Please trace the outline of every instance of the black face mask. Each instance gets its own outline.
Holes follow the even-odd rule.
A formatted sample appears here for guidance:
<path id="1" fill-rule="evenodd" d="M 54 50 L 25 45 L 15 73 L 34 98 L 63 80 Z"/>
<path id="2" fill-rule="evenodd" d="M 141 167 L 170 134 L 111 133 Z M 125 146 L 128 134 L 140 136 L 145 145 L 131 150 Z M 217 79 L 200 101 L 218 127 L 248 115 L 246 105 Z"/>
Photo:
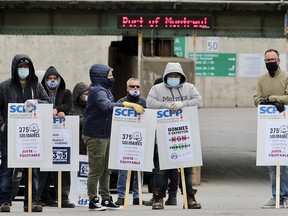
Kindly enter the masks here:
<path id="1" fill-rule="evenodd" d="M 266 63 L 266 67 L 268 71 L 270 76 L 273 77 L 275 76 L 275 73 L 278 68 L 277 60 L 276 62 L 272 62 Z"/>

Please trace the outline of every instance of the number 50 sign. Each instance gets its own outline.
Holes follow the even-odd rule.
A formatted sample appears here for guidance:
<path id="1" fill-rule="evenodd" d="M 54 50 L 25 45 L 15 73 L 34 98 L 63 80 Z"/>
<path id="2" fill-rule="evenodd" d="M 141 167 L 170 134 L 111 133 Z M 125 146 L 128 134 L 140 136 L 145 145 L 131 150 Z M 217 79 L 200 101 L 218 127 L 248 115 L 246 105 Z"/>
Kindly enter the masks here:
<path id="1" fill-rule="evenodd" d="M 219 38 L 214 37 L 211 37 L 207 38 L 207 51 L 210 52 L 218 52 L 219 48 Z"/>

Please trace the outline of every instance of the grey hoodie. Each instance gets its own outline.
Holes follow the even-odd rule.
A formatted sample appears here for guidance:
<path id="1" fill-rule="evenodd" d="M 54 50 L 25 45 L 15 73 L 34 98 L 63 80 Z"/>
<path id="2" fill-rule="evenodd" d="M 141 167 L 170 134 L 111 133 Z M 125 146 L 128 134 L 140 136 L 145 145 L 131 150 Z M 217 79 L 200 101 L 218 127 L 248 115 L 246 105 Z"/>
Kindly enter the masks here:
<path id="1" fill-rule="evenodd" d="M 203 105 L 203 101 L 198 91 L 193 84 L 186 82 L 186 77 L 181 66 L 179 62 L 169 62 L 166 66 L 163 76 L 163 83 L 158 84 L 153 86 L 150 90 L 147 99 L 147 108 L 156 109 L 165 109 L 169 108 L 169 104 L 175 101 L 181 101 L 184 103 L 184 107 L 189 106 L 196 106 L 200 109 Z M 171 73 L 176 73 L 174 72 L 181 74 L 180 85 L 176 87 L 170 87 L 167 83 L 167 75 Z"/>

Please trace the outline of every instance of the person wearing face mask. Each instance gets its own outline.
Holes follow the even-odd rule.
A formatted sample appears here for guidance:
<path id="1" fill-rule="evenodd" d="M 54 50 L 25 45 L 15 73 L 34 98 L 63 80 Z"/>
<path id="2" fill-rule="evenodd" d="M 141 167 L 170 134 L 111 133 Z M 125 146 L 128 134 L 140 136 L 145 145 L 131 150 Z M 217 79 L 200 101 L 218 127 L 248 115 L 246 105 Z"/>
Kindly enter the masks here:
<path id="1" fill-rule="evenodd" d="M 82 155 L 87 155 L 87 149 L 82 138 L 82 131 L 84 120 L 84 115 L 88 98 L 88 85 L 83 82 L 78 82 L 73 89 L 73 94 L 72 92 L 73 98 L 72 108 L 71 111 L 71 115 L 78 115 L 79 117 L 79 131 L 80 129 L 79 136 L 79 154 Z"/>
<path id="2" fill-rule="evenodd" d="M 38 83 L 38 79 L 36 75 L 33 63 L 29 56 L 22 54 L 18 54 L 13 57 L 11 71 L 11 78 L 0 83 L 0 133 L 2 162 L 0 166 L 0 212 L 10 212 L 10 207 L 12 203 L 12 179 L 13 169 L 7 167 L 7 128 L 8 118 L 7 120 L 8 112 L 8 103 L 25 103 L 25 112 L 30 110 L 39 103 L 49 103 L 49 98 L 42 85 Z M 34 168 L 32 170 L 32 212 L 42 212 L 42 206 L 37 205 L 37 198 L 39 178 L 37 172 L 38 169 Z M 24 211 L 28 213 L 28 168 L 24 168 L 24 182 L 25 186 L 24 199 Z"/>
<path id="3" fill-rule="evenodd" d="M 127 86 L 126 88 L 127 92 L 126 96 L 118 100 L 118 102 L 123 102 L 125 101 L 135 103 L 140 105 L 144 108 L 146 108 L 146 99 L 140 96 L 140 84 L 138 79 L 134 78 L 130 78 L 127 82 Z M 124 205 L 125 192 L 126 188 L 127 170 L 119 170 L 118 173 L 117 188 L 118 198 L 116 202 L 114 202 L 118 205 Z M 139 201 L 138 184 L 137 172 L 134 172 L 132 193 L 133 199 L 133 205 L 139 205 Z M 142 176 L 141 182 L 143 182 L 143 173 L 141 173 L 141 178 Z"/>
<path id="4" fill-rule="evenodd" d="M 66 84 L 63 78 L 54 66 L 50 66 L 46 71 L 41 82 L 49 97 L 51 102 L 53 103 L 53 117 L 57 117 L 62 120 L 67 115 L 70 113 L 72 105 L 72 94 L 70 90 L 66 88 Z M 45 184 L 50 181 L 49 175 L 51 174 L 56 191 L 58 191 L 58 172 L 40 172 L 39 174 L 40 180 L 38 197 L 40 198 L 39 203 L 44 206 L 58 207 L 56 203 L 53 198 L 48 200 L 41 199 L 42 193 L 47 194 L 45 190 Z M 71 182 L 71 176 L 69 171 L 62 171 L 62 208 L 74 208 L 75 204 L 70 202 L 69 197 Z"/>
<path id="5" fill-rule="evenodd" d="M 107 209 L 118 210 L 122 208 L 119 205 L 115 204 L 109 192 L 109 185 L 111 172 L 108 168 L 110 141 L 113 107 L 128 107 L 133 109 L 138 113 L 143 113 L 144 111 L 143 107 L 138 104 L 126 101 L 122 102 L 114 102 L 114 98 L 110 89 L 113 85 L 115 81 L 111 67 L 103 64 L 93 64 L 90 69 L 89 72 L 91 83 L 89 87 L 87 104 L 86 108 L 82 134 L 82 137 L 87 148 L 88 154 L 89 172 L 87 182 L 87 193 L 89 197 L 89 211 L 103 211 Z M 101 189 L 101 196 L 102 200 L 100 205 L 100 199 L 98 196 L 98 182 Z"/>
<path id="6" fill-rule="evenodd" d="M 194 85 L 190 83 L 186 82 L 186 76 L 184 73 L 180 63 L 176 62 L 169 62 L 166 66 L 163 76 L 163 82 L 159 84 L 152 86 L 149 92 L 147 99 L 147 108 L 154 109 L 170 109 L 174 112 L 183 107 L 191 106 L 195 106 L 201 108 L 203 104 L 202 98 Z M 154 181 L 155 183 L 153 191 L 153 201 L 152 208 L 153 210 L 164 209 L 164 205 L 163 198 L 168 186 L 168 170 L 156 170 L 154 176 Z M 193 189 L 192 180 L 192 167 L 184 168 L 187 197 L 188 209 L 201 209 L 201 204 L 196 201 L 195 196 L 197 190 Z"/>
<path id="7" fill-rule="evenodd" d="M 288 73 L 281 70 L 279 66 L 280 64 L 279 52 L 274 49 L 268 49 L 264 55 L 264 60 L 268 73 L 261 75 L 258 80 L 256 88 L 256 92 L 254 96 L 254 102 L 255 106 L 262 105 L 266 105 L 270 104 L 275 106 L 280 113 L 284 111 L 285 109 L 284 105 L 288 105 Z M 280 206 L 288 205 L 287 198 L 288 200 L 288 166 L 280 166 Z M 268 167 L 272 190 L 272 198 L 268 202 L 264 204 L 261 208 L 276 208 L 276 166 L 270 166 Z"/>

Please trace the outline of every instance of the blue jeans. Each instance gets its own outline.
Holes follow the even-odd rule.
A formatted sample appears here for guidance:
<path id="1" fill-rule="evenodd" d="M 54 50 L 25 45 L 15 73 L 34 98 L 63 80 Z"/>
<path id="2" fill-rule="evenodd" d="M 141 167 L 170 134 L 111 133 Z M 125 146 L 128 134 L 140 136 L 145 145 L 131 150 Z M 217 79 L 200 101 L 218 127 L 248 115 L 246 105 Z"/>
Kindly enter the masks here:
<path id="1" fill-rule="evenodd" d="M 118 198 L 125 198 L 126 183 L 127 175 L 127 170 L 119 170 L 118 173 L 117 188 Z M 139 198 L 138 186 L 138 182 L 137 173 L 135 170 L 133 177 L 133 188 L 132 193 L 133 199 Z M 141 171 L 141 185 L 143 182 L 143 174 Z"/>
<path id="2" fill-rule="evenodd" d="M 0 167 L 0 180 L 1 178 L 0 185 L 0 204 L 4 203 L 5 202 L 10 204 L 11 206 L 12 200 L 12 181 L 13 169 L 7 167 L 7 142 L 6 142 L 2 140 L 1 143 L 1 147 L 2 163 Z M 37 203 L 37 197 L 38 185 L 39 181 L 36 168 L 32 168 L 32 201 L 33 203 Z M 25 186 L 24 197 L 24 205 L 28 205 L 28 168 L 24 169 L 24 182 Z"/>
<path id="3" fill-rule="evenodd" d="M 288 198 L 288 166 L 280 166 L 280 201 L 284 200 Z M 274 201 L 276 198 L 276 166 L 268 166 L 269 174 L 272 186 L 272 194 Z"/>

